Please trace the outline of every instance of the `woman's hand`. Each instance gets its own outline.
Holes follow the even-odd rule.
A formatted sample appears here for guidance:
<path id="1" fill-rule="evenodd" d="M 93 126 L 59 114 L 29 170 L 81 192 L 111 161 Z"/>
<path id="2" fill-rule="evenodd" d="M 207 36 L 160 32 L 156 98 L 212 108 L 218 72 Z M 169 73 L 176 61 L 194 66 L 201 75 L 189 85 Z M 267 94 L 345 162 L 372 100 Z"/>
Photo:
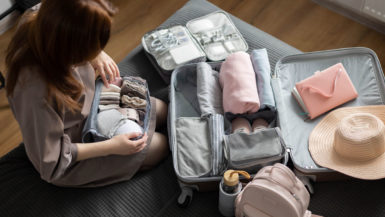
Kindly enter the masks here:
<path id="1" fill-rule="evenodd" d="M 98 72 L 102 79 L 106 87 L 109 87 L 109 82 L 115 81 L 115 78 L 120 76 L 120 73 L 118 68 L 114 60 L 107 54 L 103 51 L 101 51 L 96 58 L 91 61 L 90 62 L 93 68 Z M 108 80 L 107 78 L 108 75 Z"/>
<path id="2" fill-rule="evenodd" d="M 110 139 L 111 150 L 110 148 L 111 155 L 112 154 L 121 155 L 130 155 L 139 152 L 145 148 L 147 144 L 147 134 L 143 134 L 145 135 L 140 139 L 136 140 L 132 140 L 130 139 L 135 138 L 141 135 L 141 133 L 130 133 L 128 134 L 122 134 L 114 137 Z"/>
<path id="3" fill-rule="evenodd" d="M 106 156 L 113 154 L 120 155 L 128 155 L 133 154 L 139 152 L 145 148 L 147 144 L 146 145 L 147 139 L 147 133 L 141 139 L 137 140 L 132 140 L 130 139 L 135 138 L 141 135 L 141 133 L 131 133 L 129 134 L 124 134 L 116 136 L 108 140 L 103 141 L 99 142 L 89 143 L 77 143 L 77 149 L 78 151 L 76 161 L 79 161 L 97 157 Z"/>

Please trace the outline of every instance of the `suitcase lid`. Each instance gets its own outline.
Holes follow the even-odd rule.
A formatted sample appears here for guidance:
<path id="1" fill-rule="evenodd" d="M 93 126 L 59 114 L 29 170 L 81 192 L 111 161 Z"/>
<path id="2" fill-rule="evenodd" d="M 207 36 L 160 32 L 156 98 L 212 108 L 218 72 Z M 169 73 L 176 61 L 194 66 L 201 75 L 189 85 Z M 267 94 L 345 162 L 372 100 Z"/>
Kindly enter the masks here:
<path id="1" fill-rule="evenodd" d="M 306 173 L 325 172 L 331 172 L 330 169 L 319 167 L 313 160 L 308 150 L 308 139 L 311 132 L 318 122 L 323 118 L 325 114 L 318 117 L 312 120 L 305 120 L 306 117 L 301 108 L 295 100 L 291 93 L 295 83 L 300 81 L 312 75 L 315 71 L 325 69 L 332 65 L 341 62 L 344 66 L 350 78 L 358 93 L 358 98 L 344 104 L 338 107 L 374 105 L 384 104 L 385 100 L 385 85 L 383 72 L 377 56 L 371 49 L 360 47 L 349 48 L 312 52 L 301 54 L 285 56 L 278 61 L 274 70 L 271 81 L 276 103 L 278 114 L 278 125 L 281 129 L 282 134 L 291 157 L 296 168 L 302 172 Z"/>

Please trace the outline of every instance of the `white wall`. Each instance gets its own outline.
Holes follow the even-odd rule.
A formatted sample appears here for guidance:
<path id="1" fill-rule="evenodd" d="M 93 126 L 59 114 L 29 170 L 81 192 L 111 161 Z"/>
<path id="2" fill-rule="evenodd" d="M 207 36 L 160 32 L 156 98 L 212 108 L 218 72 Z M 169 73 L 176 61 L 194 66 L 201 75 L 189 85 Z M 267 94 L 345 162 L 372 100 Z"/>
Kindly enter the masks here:
<path id="1" fill-rule="evenodd" d="M 1 14 L 10 8 L 15 2 L 15 0 L 0 0 L 0 14 Z"/>

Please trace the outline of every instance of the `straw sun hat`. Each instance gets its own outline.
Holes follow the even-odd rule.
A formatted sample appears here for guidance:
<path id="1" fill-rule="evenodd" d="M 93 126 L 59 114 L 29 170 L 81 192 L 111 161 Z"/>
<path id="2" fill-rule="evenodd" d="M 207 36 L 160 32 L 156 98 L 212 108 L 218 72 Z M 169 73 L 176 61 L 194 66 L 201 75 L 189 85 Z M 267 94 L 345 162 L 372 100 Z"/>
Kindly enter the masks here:
<path id="1" fill-rule="evenodd" d="M 385 128 L 384 124 L 385 120 L 385 106 L 381 105 L 379 106 L 347 107 L 334 110 L 322 119 L 313 130 L 309 138 L 309 150 L 315 162 L 321 166 L 332 169 L 350 176 L 357 178 L 371 180 L 376 179 L 385 178 Z"/>

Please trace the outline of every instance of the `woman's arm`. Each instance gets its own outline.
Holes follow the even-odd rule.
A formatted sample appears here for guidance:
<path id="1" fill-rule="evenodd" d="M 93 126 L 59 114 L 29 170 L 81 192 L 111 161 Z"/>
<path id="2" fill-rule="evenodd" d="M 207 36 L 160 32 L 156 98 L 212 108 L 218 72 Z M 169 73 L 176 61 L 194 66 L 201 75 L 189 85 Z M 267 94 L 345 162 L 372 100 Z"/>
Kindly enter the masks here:
<path id="1" fill-rule="evenodd" d="M 140 133 L 131 133 L 129 134 L 124 134 L 116 136 L 108 140 L 100 142 L 88 143 L 77 143 L 77 156 L 76 161 L 79 161 L 87 159 L 92 158 L 111 155 L 113 154 L 118 155 L 128 155 L 133 154 L 139 152 L 146 146 L 147 137 L 146 133 L 141 139 L 135 140 L 130 140 L 141 135 Z"/>

